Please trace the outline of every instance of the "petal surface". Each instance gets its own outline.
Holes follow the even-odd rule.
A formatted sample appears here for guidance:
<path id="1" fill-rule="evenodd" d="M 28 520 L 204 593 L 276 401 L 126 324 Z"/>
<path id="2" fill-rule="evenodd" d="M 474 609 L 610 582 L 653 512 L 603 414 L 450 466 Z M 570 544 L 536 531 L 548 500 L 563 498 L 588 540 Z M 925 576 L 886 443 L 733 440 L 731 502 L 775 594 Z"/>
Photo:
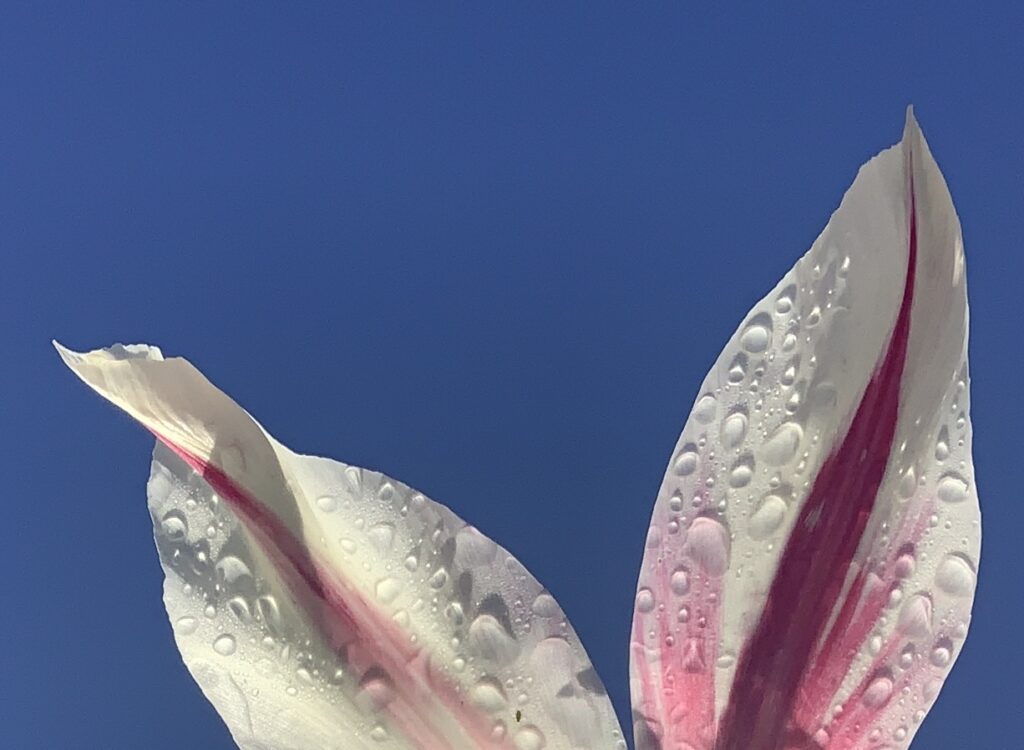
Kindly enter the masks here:
<path id="1" fill-rule="evenodd" d="M 656 501 L 638 585 L 631 646 L 631 689 L 637 748 L 744 750 L 906 747 L 937 694 L 966 637 L 980 551 L 980 517 L 972 467 L 967 362 L 967 303 L 960 227 L 946 184 L 910 111 L 902 141 L 864 165 L 825 229 L 804 257 L 747 316 L 704 381 L 672 457 Z"/>
<path id="2" fill-rule="evenodd" d="M 165 573 L 165 602 L 179 649 L 191 674 L 226 722 L 237 744 L 247 750 L 354 750 L 358 748 L 505 748 L 523 750 L 626 747 L 611 704 L 582 646 L 558 604 L 513 556 L 440 504 L 378 472 L 289 451 L 183 358 L 164 359 L 158 348 L 131 345 L 78 354 L 57 346 L 67 365 L 88 385 L 136 419 L 157 437 L 148 491 L 158 550 Z"/>

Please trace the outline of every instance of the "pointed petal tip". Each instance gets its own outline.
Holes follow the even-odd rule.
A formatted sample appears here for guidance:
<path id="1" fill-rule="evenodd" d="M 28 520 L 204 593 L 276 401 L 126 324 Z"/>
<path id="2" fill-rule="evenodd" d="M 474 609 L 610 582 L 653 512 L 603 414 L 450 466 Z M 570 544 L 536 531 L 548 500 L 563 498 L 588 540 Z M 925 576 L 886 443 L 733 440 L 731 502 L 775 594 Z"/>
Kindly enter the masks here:
<path id="1" fill-rule="evenodd" d="M 114 344 L 109 347 L 97 349 L 85 352 L 80 352 L 69 349 L 54 338 L 51 342 L 64 363 L 73 370 L 78 366 L 90 360 L 116 360 L 139 359 L 164 360 L 162 352 L 159 347 L 146 344 Z"/>
<path id="2" fill-rule="evenodd" d="M 905 123 L 901 141 L 902 143 L 907 145 L 912 151 L 918 151 L 920 144 L 924 142 L 924 137 L 918 120 L 915 115 L 913 104 L 909 104 L 906 110 Z"/>

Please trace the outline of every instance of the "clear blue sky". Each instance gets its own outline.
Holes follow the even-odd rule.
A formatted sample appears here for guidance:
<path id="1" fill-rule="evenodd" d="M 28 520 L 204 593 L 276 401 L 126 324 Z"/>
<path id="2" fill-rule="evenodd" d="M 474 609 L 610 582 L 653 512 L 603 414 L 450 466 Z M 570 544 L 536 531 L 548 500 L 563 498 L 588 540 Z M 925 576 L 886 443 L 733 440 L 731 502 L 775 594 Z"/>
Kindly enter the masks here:
<path id="1" fill-rule="evenodd" d="M 152 440 L 75 381 L 48 345 L 53 336 L 78 349 L 140 339 L 187 356 L 291 447 L 383 470 L 436 497 L 511 549 L 557 595 L 589 650 L 624 720 L 628 709 L 627 636 L 644 531 L 666 460 L 705 373 L 745 312 L 810 245 L 862 162 L 900 137 L 905 106 L 912 102 L 953 192 L 962 221 L 968 260 L 976 472 L 986 528 L 973 634 L 914 748 L 945 750 L 1024 747 L 1020 710 L 1022 590 L 1021 397 L 1024 67 L 1019 50 L 1024 11 L 992 3 L 985 10 L 875 2 L 858 14 L 774 10 L 753 14 L 574 4 L 553 12 L 539 4 L 488 12 L 374 4 L 374 10 L 301 9 L 257 3 L 7 3 L 0 19 L 0 317 L 4 324 L 0 444 L 4 482 L 0 686 L 5 748 L 232 748 L 227 733 L 180 663 L 160 601 L 161 577 L 143 496 Z"/>

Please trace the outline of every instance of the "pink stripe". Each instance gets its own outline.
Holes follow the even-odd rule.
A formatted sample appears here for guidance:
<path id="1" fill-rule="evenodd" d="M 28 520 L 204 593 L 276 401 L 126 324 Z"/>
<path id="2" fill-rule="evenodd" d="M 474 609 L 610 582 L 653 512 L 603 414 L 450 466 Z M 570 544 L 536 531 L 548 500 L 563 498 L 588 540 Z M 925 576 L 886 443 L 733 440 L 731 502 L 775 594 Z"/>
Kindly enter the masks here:
<path id="1" fill-rule="evenodd" d="M 393 726 L 419 750 L 455 750 L 453 746 L 433 721 L 433 717 L 417 710 L 414 698 L 429 695 L 439 698 L 477 746 L 506 747 L 506 742 L 493 739 L 484 717 L 468 713 L 465 700 L 451 683 L 431 676 L 429 688 L 424 675 L 415 674 L 414 680 L 406 679 L 415 673 L 410 668 L 423 658 L 420 652 L 409 645 L 409 639 L 390 619 L 379 617 L 362 596 L 326 566 L 311 557 L 308 550 L 276 516 L 232 480 L 224 471 L 182 448 L 155 431 L 150 431 L 181 458 L 227 501 L 272 558 L 300 603 L 304 603 L 310 616 L 329 634 L 343 633 L 365 649 L 362 656 L 356 655 L 354 666 L 363 671 L 375 666 L 383 668 L 392 679 L 397 698 L 382 709 L 390 715 Z M 325 613 L 310 605 L 316 601 L 324 602 L 328 610 L 325 623 Z"/>
<path id="2" fill-rule="evenodd" d="M 865 390 L 843 441 L 823 463 L 786 544 L 758 624 L 741 652 L 728 704 L 720 723 L 716 750 L 780 750 L 788 746 L 816 747 L 809 734 L 813 727 L 791 725 L 803 676 L 812 662 L 842 591 L 857 549 L 871 515 L 889 459 L 898 419 L 900 389 L 909 338 L 917 255 L 917 234 L 911 161 L 907 159 L 909 240 L 907 268 L 902 300 L 887 349 Z"/>

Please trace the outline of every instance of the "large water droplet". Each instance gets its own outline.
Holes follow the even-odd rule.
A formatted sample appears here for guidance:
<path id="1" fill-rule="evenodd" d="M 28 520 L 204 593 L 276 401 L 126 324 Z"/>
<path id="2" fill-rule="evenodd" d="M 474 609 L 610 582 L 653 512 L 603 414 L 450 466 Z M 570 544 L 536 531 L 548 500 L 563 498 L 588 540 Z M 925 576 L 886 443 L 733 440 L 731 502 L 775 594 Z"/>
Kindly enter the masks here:
<path id="1" fill-rule="evenodd" d="M 649 613 L 655 608 L 655 598 L 651 589 L 645 587 L 640 589 L 637 593 L 635 601 L 635 607 L 638 613 Z"/>
<path id="2" fill-rule="evenodd" d="M 730 415 L 723 420 L 721 430 L 721 437 L 722 445 L 726 448 L 734 448 L 742 442 L 746 434 L 748 425 L 748 419 L 745 413 L 737 412 Z"/>
<path id="3" fill-rule="evenodd" d="M 235 653 L 237 647 L 235 638 L 229 634 L 223 634 L 216 638 L 213 643 L 213 647 L 214 651 L 222 656 L 229 656 Z"/>
<path id="4" fill-rule="evenodd" d="M 796 454 L 803 437 L 803 428 L 795 422 L 787 422 L 780 425 L 767 440 L 763 448 L 763 453 L 766 463 L 775 466 L 781 466 L 792 460 Z"/>
<path id="5" fill-rule="evenodd" d="M 382 557 L 386 557 L 390 554 L 395 537 L 396 531 L 395 526 L 391 523 L 384 522 L 373 525 L 366 533 L 371 545 Z"/>
<path id="6" fill-rule="evenodd" d="M 479 680 L 471 689 L 469 695 L 471 702 L 478 708 L 490 714 L 495 714 L 503 710 L 507 704 L 507 698 L 501 683 L 493 677 L 485 676 Z"/>
<path id="7" fill-rule="evenodd" d="M 892 695 L 894 687 L 893 679 L 887 675 L 876 676 L 869 684 L 862 695 L 862 701 L 868 708 L 879 708 L 887 703 Z"/>
<path id="8" fill-rule="evenodd" d="M 783 290 L 777 298 L 775 304 L 775 312 L 781 315 L 786 315 L 792 310 L 794 299 L 796 295 L 796 285 L 790 284 Z"/>
<path id="9" fill-rule="evenodd" d="M 762 313 L 755 316 L 740 335 L 740 345 L 747 351 L 755 354 L 763 352 L 769 348 L 771 341 L 771 333 L 772 323 L 770 317 L 766 314 Z"/>
<path id="10" fill-rule="evenodd" d="M 938 567 L 936 574 L 936 583 L 941 590 L 952 595 L 960 597 L 968 597 L 972 595 L 975 587 L 976 574 L 973 567 L 968 560 L 957 554 L 950 554 L 945 557 Z"/>
<path id="11" fill-rule="evenodd" d="M 389 604 L 393 603 L 400 593 L 403 587 L 402 581 L 394 577 L 386 577 L 377 582 L 375 589 L 377 598 L 385 604 Z"/>
<path id="12" fill-rule="evenodd" d="M 686 594 L 689 590 L 690 584 L 688 571 L 684 568 L 677 568 L 672 574 L 670 578 L 670 587 L 674 594 L 681 596 Z"/>
<path id="13" fill-rule="evenodd" d="M 958 475 L 949 473 L 940 478 L 937 487 L 937 494 L 940 499 L 946 502 L 955 503 L 965 500 L 967 496 L 968 485 L 966 481 Z"/>
<path id="14" fill-rule="evenodd" d="M 164 515 L 161 522 L 161 529 L 163 533 L 170 541 L 175 542 L 184 541 L 187 535 L 188 527 L 187 519 L 181 511 L 175 510 L 171 510 Z"/>
<path id="15" fill-rule="evenodd" d="M 753 456 L 748 454 L 737 459 L 730 470 L 728 481 L 731 488 L 742 488 L 749 484 L 753 477 L 754 473 L 754 461 Z"/>
<path id="16" fill-rule="evenodd" d="M 898 628 L 910 638 L 920 638 L 928 636 L 932 629 L 932 601 L 927 595 L 918 593 L 908 598 L 900 612 L 898 619 Z"/>
<path id="17" fill-rule="evenodd" d="M 533 725 L 521 727 L 514 736 L 514 744 L 518 750 L 542 750 L 545 746 L 546 742 L 543 733 Z"/>
<path id="18" fill-rule="evenodd" d="M 763 540 L 778 530 L 786 515 L 787 505 L 783 499 L 776 495 L 768 495 L 762 501 L 750 518 L 749 527 L 749 535 L 756 540 Z"/>
<path id="19" fill-rule="evenodd" d="M 380 711 L 394 700 L 396 694 L 393 682 L 386 672 L 378 668 L 371 668 L 364 675 L 360 682 L 356 698 L 357 704 L 366 711 Z"/>
<path id="20" fill-rule="evenodd" d="M 504 665 L 513 661 L 519 653 L 519 646 L 515 639 L 506 630 L 495 616 L 488 614 L 481 614 L 474 619 L 469 628 L 468 641 L 470 648 L 481 658 L 498 665 Z"/>
<path id="21" fill-rule="evenodd" d="M 556 601 L 550 594 L 542 593 L 536 597 L 531 607 L 533 613 L 539 617 L 548 618 L 558 615 L 560 611 Z"/>
<path id="22" fill-rule="evenodd" d="M 691 444 L 685 445 L 675 461 L 674 468 L 675 473 L 680 476 L 686 476 L 691 474 L 697 469 L 699 461 L 695 445 Z"/>
<path id="23" fill-rule="evenodd" d="M 937 461 L 941 462 L 948 458 L 950 452 L 949 443 L 949 434 L 948 427 L 944 425 L 941 429 L 936 444 L 935 453 L 935 457 Z"/>
<path id="24" fill-rule="evenodd" d="M 723 525 L 715 519 L 704 517 L 699 517 L 694 520 L 689 529 L 685 546 L 685 553 L 708 575 L 718 577 L 724 574 L 728 567 L 729 549 L 728 535 Z"/>
<path id="25" fill-rule="evenodd" d="M 318 508 L 325 513 L 329 513 L 333 512 L 337 509 L 338 503 L 337 498 L 331 495 L 324 495 L 317 498 L 316 503 Z"/>
<path id="26" fill-rule="evenodd" d="M 698 422 L 704 424 L 708 424 L 713 421 L 717 410 L 717 402 L 714 396 L 710 394 L 705 394 L 699 398 L 695 405 L 693 413 Z"/>

